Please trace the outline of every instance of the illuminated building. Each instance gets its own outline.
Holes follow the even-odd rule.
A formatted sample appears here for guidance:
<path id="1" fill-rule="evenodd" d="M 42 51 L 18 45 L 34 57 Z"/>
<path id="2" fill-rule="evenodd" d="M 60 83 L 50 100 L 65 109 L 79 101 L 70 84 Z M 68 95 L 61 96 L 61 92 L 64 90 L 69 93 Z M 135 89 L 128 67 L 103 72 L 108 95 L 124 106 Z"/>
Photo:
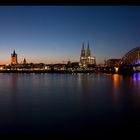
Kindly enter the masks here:
<path id="1" fill-rule="evenodd" d="M 15 51 L 14 49 L 13 54 L 11 54 L 11 64 L 14 65 L 18 64 L 17 59 L 17 53 L 16 55 Z"/>
<path id="2" fill-rule="evenodd" d="M 80 59 L 80 65 L 86 67 L 88 66 L 86 65 L 93 64 L 95 65 L 96 63 L 95 57 L 91 56 L 91 52 L 89 47 L 89 43 L 88 42 L 87 50 L 84 49 L 84 44 L 83 42 L 82 47 Z"/>
<path id="3" fill-rule="evenodd" d="M 113 67 L 118 66 L 121 59 L 107 59 L 109 60 L 105 61 L 105 66 L 109 67 Z"/>

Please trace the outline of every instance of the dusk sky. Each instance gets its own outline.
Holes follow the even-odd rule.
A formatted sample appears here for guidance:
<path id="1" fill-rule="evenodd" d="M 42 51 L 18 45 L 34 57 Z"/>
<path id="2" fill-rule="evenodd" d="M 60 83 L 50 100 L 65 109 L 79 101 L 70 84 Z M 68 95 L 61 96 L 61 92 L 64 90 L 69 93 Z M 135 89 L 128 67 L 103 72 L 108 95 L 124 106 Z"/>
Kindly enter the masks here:
<path id="1" fill-rule="evenodd" d="M 82 46 L 83 41 L 86 48 L 89 41 L 90 48 L 93 56 L 95 56 L 97 63 L 104 63 L 104 59 L 115 58 L 122 58 L 125 53 L 134 48 L 140 45 L 140 6 L 0 6 L 0 64 L 9 63 L 11 62 L 11 53 L 15 50 L 18 55 L 18 62 L 20 63 L 25 56 L 27 62 L 31 62 L 36 63 L 36 62 L 51 63 L 61 63 L 69 60 L 78 62 L 80 58 L 80 53 Z"/>

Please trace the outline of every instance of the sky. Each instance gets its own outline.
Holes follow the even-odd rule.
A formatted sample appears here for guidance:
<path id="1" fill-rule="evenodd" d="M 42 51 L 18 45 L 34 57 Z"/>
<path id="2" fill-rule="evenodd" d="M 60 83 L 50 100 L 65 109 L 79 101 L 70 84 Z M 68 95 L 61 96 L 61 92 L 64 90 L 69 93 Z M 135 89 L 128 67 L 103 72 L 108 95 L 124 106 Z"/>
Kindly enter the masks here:
<path id="1" fill-rule="evenodd" d="M 104 63 L 104 59 L 117 58 L 121 58 L 130 50 L 136 47 L 140 46 L 140 6 L 0 6 L 0 64 L 10 64 L 11 60 L 11 53 L 15 50 L 18 55 L 18 63 L 22 62 L 25 57 L 27 62 L 40 63 L 64 63 L 68 61 L 79 62 L 82 43 L 84 42 L 86 49 L 88 42 L 90 47 L 92 56 L 95 56 L 97 64 Z"/>

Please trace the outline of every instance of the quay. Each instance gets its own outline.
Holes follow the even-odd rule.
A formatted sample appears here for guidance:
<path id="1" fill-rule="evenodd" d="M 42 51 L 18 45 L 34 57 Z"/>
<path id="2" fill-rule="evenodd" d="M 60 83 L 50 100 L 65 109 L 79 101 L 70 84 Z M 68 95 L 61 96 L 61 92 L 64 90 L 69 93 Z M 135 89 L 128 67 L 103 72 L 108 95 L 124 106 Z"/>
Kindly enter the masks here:
<path id="1" fill-rule="evenodd" d="M 103 73 L 114 74 L 129 75 L 134 74 L 136 72 L 140 72 L 140 71 L 136 71 L 132 66 L 127 66 L 122 67 L 96 67 L 95 69 L 79 70 L 80 69 L 76 70 L 23 70 L 25 69 L 21 70 L 0 70 L 0 73 L 56 73 L 65 74 L 69 73 L 67 74 L 74 73 L 86 73 L 84 74 L 89 73 Z"/>

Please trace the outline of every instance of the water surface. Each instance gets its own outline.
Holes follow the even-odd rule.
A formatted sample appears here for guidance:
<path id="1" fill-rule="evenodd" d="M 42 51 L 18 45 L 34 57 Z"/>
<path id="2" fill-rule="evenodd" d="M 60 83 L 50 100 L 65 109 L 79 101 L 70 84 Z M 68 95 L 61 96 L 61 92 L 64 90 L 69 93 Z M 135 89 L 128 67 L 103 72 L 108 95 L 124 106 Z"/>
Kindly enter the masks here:
<path id="1" fill-rule="evenodd" d="M 130 133 L 135 132 L 140 129 L 140 73 L 136 73 L 132 76 L 123 76 L 115 74 L 74 74 L 76 75 L 68 74 L 24 74 L 6 73 L 0 73 L 0 134 L 20 134 L 18 133 L 26 134 L 78 134 L 82 135 L 83 134 L 88 135 L 92 134 L 101 135 L 120 133 L 126 134 Z"/>

